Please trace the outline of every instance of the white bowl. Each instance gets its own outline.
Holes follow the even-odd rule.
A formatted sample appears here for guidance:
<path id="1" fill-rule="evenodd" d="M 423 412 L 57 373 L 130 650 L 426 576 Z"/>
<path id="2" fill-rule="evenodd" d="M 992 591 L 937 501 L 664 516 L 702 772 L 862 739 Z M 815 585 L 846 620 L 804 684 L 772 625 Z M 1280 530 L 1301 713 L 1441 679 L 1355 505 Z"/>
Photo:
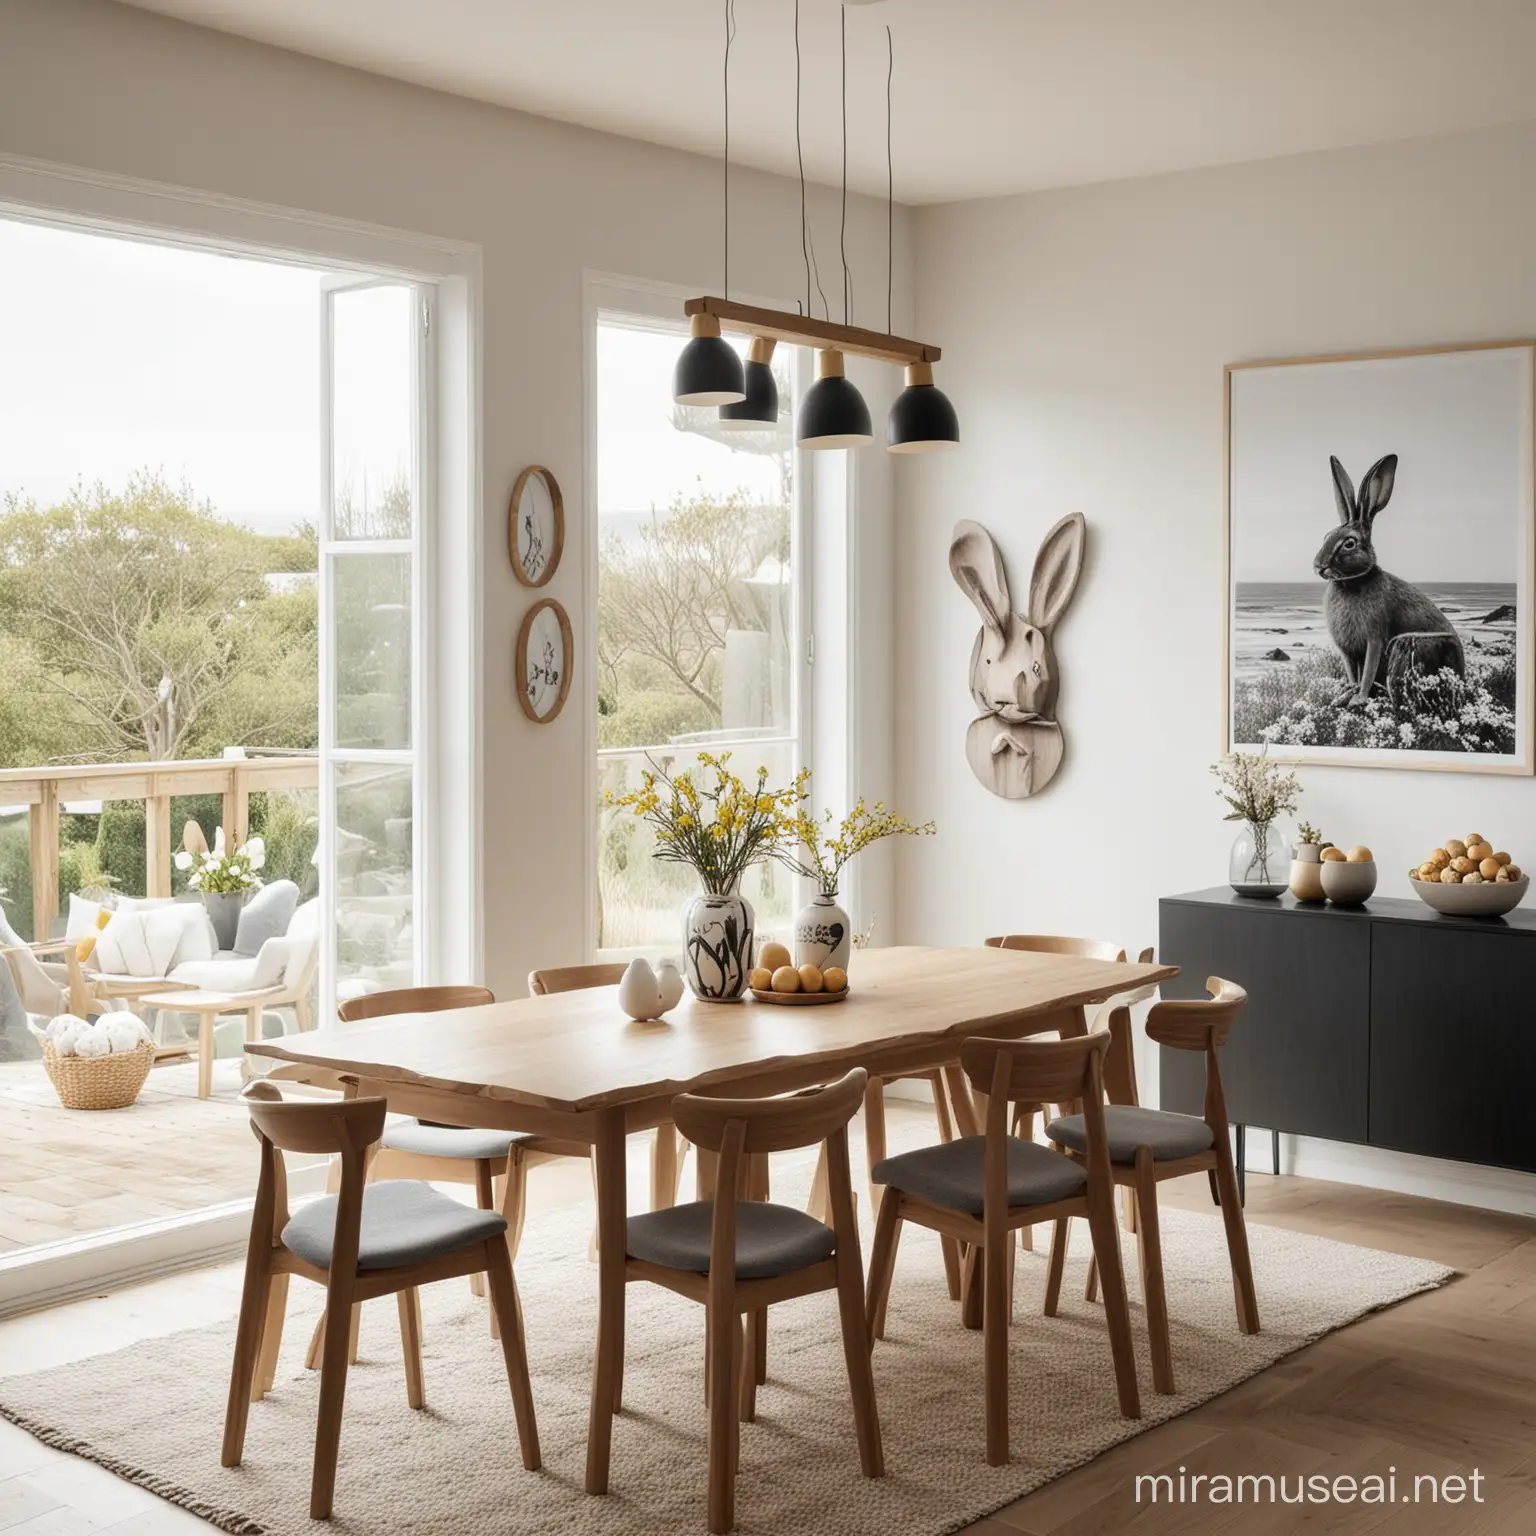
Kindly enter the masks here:
<path id="1" fill-rule="evenodd" d="M 1377 868 L 1374 861 L 1322 860 L 1320 867 L 1320 881 L 1327 899 L 1337 905 L 1361 905 L 1375 892 L 1377 881 Z"/>
<path id="2" fill-rule="evenodd" d="M 1475 884 L 1446 884 L 1415 879 L 1410 882 L 1414 891 L 1428 906 L 1444 914 L 1468 917 L 1500 917 L 1521 903 L 1529 886 L 1529 875 L 1518 880 L 1502 883 L 1487 881 Z"/>

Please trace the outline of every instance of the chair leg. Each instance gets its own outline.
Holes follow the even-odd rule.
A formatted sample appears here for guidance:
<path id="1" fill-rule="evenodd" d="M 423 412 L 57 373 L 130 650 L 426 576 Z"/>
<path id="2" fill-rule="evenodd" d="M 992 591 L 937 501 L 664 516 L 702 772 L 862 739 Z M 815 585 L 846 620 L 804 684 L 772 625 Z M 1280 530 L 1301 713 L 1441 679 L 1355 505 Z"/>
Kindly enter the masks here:
<path id="1" fill-rule="evenodd" d="M 488 1159 L 478 1159 L 474 1166 L 476 1197 L 477 1206 L 484 1210 L 496 1209 L 494 1186 L 495 1169 Z M 486 1295 L 484 1274 L 473 1274 L 468 1278 L 472 1294 L 480 1298 Z"/>
<path id="2" fill-rule="evenodd" d="M 1097 1303 L 1099 1299 L 1098 1257 L 1095 1251 L 1090 1258 L 1085 1287 L 1085 1300 L 1091 1304 Z"/>
<path id="3" fill-rule="evenodd" d="M 866 1477 L 875 1478 L 884 1476 L 883 1449 L 867 1335 L 868 1331 L 861 1259 L 855 1243 L 846 1252 L 840 1247 L 834 1255 L 841 1329 L 862 1471 Z"/>
<path id="4" fill-rule="evenodd" d="M 884 1084 L 879 1078 L 871 1076 L 866 1085 L 863 1105 L 866 1161 L 871 1199 L 878 1200 L 878 1188 L 873 1179 L 873 1169 L 886 1158 L 886 1129 L 884 1111 Z"/>
<path id="5" fill-rule="evenodd" d="M 984 1303 L 985 1269 L 982 1246 L 969 1245 L 965 1250 L 962 1272 L 962 1289 L 961 1320 L 964 1327 L 973 1331 L 983 1330 L 984 1320 Z"/>
<path id="6" fill-rule="evenodd" d="M 1124 1277 L 1121 1264 L 1112 1184 L 1091 1177 L 1087 1194 L 1088 1218 L 1102 1287 L 1120 1408 L 1123 1416 L 1132 1419 L 1140 1418 L 1139 1390 Z"/>
<path id="7" fill-rule="evenodd" d="M 199 1013 L 198 1018 L 198 1079 L 197 1096 L 201 1099 L 210 1098 L 212 1090 L 214 1039 L 213 1016 L 207 1013 Z"/>
<path id="8" fill-rule="evenodd" d="M 520 1309 L 513 1268 L 504 1242 L 493 1240 L 487 1244 L 487 1278 L 492 1308 L 498 1315 L 500 1338 L 510 1386 L 524 1467 L 530 1471 L 540 1470 L 541 1456 Z"/>
<path id="9" fill-rule="evenodd" d="M 942 1072 L 935 1070 L 928 1075 L 941 1142 L 948 1143 L 954 1139 L 954 1130 Z M 941 1234 L 940 1239 L 948 1291 L 951 1300 L 960 1300 L 960 1254 L 957 1239 Z"/>
<path id="10" fill-rule="evenodd" d="M 1048 1317 L 1055 1317 L 1058 1312 L 1060 1295 L 1069 1240 L 1070 1221 L 1067 1217 L 1054 1221 L 1044 1301 L 1043 1314 Z"/>
<path id="11" fill-rule="evenodd" d="M 1243 1212 L 1236 1175 L 1229 1150 L 1224 1140 L 1218 1136 L 1215 1150 L 1217 1162 L 1215 1172 L 1221 1195 L 1221 1206 L 1234 1285 L 1237 1316 L 1240 1330 L 1247 1335 L 1260 1332 L 1260 1324 Z"/>
<path id="12" fill-rule="evenodd" d="M 271 1390 L 274 1384 L 285 1320 L 290 1276 L 285 1272 L 272 1277 L 263 1335 L 261 1355 L 252 1391 L 252 1402 L 258 1402 Z"/>
<path id="13" fill-rule="evenodd" d="M 396 1293 L 397 1305 L 404 1359 L 408 1404 L 413 1409 L 423 1409 L 425 1404 L 421 1351 L 421 1323 L 419 1293 L 416 1287 L 407 1287 Z"/>
<path id="14" fill-rule="evenodd" d="M 1161 1245 L 1154 1162 L 1150 1148 L 1140 1147 L 1136 1155 L 1136 1208 L 1138 1215 L 1137 1247 L 1143 1300 L 1147 1316 L 1154 1389 L 1161 1394 L 1173 1394 L 1175 1389 Z"/>
<path id="15" fill-rule="evenodd" d="M 733 1528 L 737 1421 L 737 1404 L 733 1390 L 734 1364 L 739 1348 L 739 1323 L 735 1311 L 706 1306 L 709 1386 L 708 1426 L 708 1525 L 714 1536 L 723 1536 Z"/>
<path id="16" fill-rule="evenodd" d="M 338 1328 L 327 1328 L 322 1355 L 320 1398 L 317 1422 L 310 1511 L 311 1519 L 328 1520 L 332 1513 L 342 1417 L 349 1362 L 348 1331 Z M 328 1310 L 351 1311 L 350 1298 L 353 1282 L 349 1275 L 339 1285 L 334 1275 L 328 1290 Z"/>
<path id="17" fill-rule="evenodd" d="M 762 1309 L 745 1315 L 744 1324 L 744 1346 L 743 1365 L 739 1372 L 739 1415 L 741 1422 L 755 1422 L 756 1395 L 759 1382 L 755 1367 L 759 1340 L 762 1335 L 762 1322 L 766 1317 L 766 1309 Z"/>
<path id="18" fill-rule="evenodd" d="M 1007 1274 L 1008 1258 L 1014 1247 L 1012 1233 L 1005 1228 L 986 1243 L 982 1251 L 984 1323 L 983 1327 L 986 1457 L 988 1465 L 999 1466 L 1009 1464 L 1008 1371 L 1008 1339 L 1009 1317 Z"/>
<path id="19" fill-rule="evenodd" d="M 885 1316 L 900 1235 L 899 1192 L 886 1187 L 880 1202 L 869 1267 L 865 1314 L 868 1347 L 872 1348 L 875 1340 L 884 1337 Z"/>
<path id="20" fill-rule="evenodd" d="M 228 1398 L 221 1461 L 226 1468 L 240 1465 L 254 1383 L 257 1379 L 272 1276 L 263 1265 L 248 1262 L 245 1274 Z"/>

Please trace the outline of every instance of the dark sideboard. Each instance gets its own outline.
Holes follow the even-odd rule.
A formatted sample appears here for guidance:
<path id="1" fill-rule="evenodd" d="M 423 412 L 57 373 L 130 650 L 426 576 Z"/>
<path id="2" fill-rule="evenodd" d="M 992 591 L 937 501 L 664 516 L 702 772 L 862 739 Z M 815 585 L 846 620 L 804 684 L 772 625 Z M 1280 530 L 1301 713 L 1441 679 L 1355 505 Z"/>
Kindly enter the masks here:
<path id="1" fill-rule="evenodd" d="M 1230 1119 L 1238 1124 L 1491 1166 L 1536 1172 L 1536 910 L 1520 907 L 1503 919 L 1461 919 L 1439 915 L 1415 899 L 1376 898 L 1358 909 L 1239 896 L 1226 887 L 1161 899 L 1158 960 L 1181 968 L 1178 978 L 1161 989 L 1164 997 L 1198 997 L 1213 974 L 1237 982 L 1250 994 L 1221 1057 Z M 1161 1048 L 1161 1106 L 1199 1115 L 1203 1108 L 1203 1057 Z"/>

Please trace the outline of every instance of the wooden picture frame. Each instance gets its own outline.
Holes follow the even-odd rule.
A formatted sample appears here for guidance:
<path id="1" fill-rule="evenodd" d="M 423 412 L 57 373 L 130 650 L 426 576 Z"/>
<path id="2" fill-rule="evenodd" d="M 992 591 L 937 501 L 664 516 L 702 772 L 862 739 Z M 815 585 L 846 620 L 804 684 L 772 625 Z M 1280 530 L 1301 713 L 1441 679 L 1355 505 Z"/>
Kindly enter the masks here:
<path id="1" fill-rule="evenodd" d="M 518 475 L 509 498 L 507 517 L 509 558 L 516 578 L 523 586 L 541 588 L 552 579 L 562 557 L 565 527 L 563 498 L 558 482 L 552 472 L 542 465 L 530 465 Z M 547 520 L 533 501 L 540 486 L 548 496 L 547 529 L 539 526 Z"/>
<path id="2" fill-rule="evenodd" d="M 514 664 L 518 699 L 524 714 L 536 724 L 549 724 L 561 713 L 569 693 L 574 662 L 572 628 L 565 608 L 553 598 L 544 598 L 527 611 L 521 623 L 516 643 Z M 547 633 L 542 639 L 544 654 L 530 653 L 534 640 L 534 631 L 540 614 L 551 613 L 558 630 L 559 657 L 550 654 L 550 641 Z M 538 676 L 530 675 L 530 659 L 538 671 Z M 539 699 L 547 700 L 552 697 L 540 713 Z"/>
<path id="3" fill-rule="evenodd" d="M 1223 752 L 1264 750 L 1276 761 L 1298 764 L 1522 775 L 1536 773 L 1536 716 L 1529 606 L 1536 601 L 1536 340 L 1514 340 L 1229 363 L 1224 371 L 1224 543 Z M 1363 607 L 1356 595 L 1371 595 L 1388 617 L 1376 671 L 1367 678 L 1369 651 L 1351 660 L 1337 643 L 1320 595 L 1326 591 L 1338 617 Z M 1476 731 L 1464 748 L 1435 734 L 1453 710 L 1416 711 L 1414 690 L 1438 677 L 1451 692 L 1465 692 Z M 1375 592 L 1334 556 L 1353 557 L 1394 585 Z M 1413 624 L 1396 622 L 1401 604 L 1415 607 Z M 1342 549 L 1345 532 L 1357 535 L 1355 548 Z"/>

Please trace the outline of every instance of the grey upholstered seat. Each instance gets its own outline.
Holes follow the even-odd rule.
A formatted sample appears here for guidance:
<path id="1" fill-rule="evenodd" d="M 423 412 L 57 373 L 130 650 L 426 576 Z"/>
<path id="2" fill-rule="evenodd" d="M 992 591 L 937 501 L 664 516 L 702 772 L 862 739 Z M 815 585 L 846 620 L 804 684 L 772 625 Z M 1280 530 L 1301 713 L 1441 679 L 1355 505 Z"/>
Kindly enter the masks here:
<path id="1" fill-rule="evenodd" d="M 1214 1142 L 1211 1130 L 1203 1119 L 1137 1106 L 1108 1105 L 1104 1111 L 1109 1157 L 1114 1164 L 1133 1164 L 1138 1147 L 1145 1145 L 1151 1149 L 1154 1161 L 1172 1160 L 1194 1155 L 1210 1148 Z M 1077 1152 L 1086 1153 L 1086 1134 L 1083 1115 L 1072 1115 L 1052 1120 L 1045 1131 L 1050 1139 Z"/>
<path id="2" fill-rule="evenodd" d="M 507 1224 L 501 1213 L 469 1207 L 419 1181 L 386 1181 L 368 1185 L 364 1190 L 358 1269 L 379 1271 L 442 1256 L 506 1232 Z M 283 1245 L 300 1258 L 321 1268 L 329 1268 L 338 1199 L 334 1194 L 312 1202 L 292 1217 L 282 1232 Z"/>
<path id="3" fill-rule="evenodd" d="M 985 1137 L 978 1135 L 886 1158 L 872 1170 L 871 1179 L 944 1208 L 978 1216 L 984 1211 L 984 1159 Z M 1009 1202 L 1011 1206 L 1041 1205 L 1081 1193 L 1087 1181 L 1082 1167 L 1063 1155 L 1039 1144 L 1009 1137 L 1007 1150 Z"/>
<path id="4" fill-rule="evenodd" d="M 434 1157 L 469 1160 L 498 1160 L 506 1158 L 512 1145 L 523 1138 L 523 1133 L 445 1126 L 417 1121 L 408 1121 L 385 1129 L 381 1145 L 388 1149 Z"/>
<path id="5" fill-rule="evenodd" d="M 774 1203 L 746 1201 L 737 1205 L 736 1259 L 738 1279 L 761 1279 L 793 1273 L 831 1257 L 835 1249 L 834 1231 L 802 1211 Z M 631 1257 L 698 1274 L 708 1274 L 714 1202 L 700 1201 L 628 1218 L 627 1252 Z"/>

